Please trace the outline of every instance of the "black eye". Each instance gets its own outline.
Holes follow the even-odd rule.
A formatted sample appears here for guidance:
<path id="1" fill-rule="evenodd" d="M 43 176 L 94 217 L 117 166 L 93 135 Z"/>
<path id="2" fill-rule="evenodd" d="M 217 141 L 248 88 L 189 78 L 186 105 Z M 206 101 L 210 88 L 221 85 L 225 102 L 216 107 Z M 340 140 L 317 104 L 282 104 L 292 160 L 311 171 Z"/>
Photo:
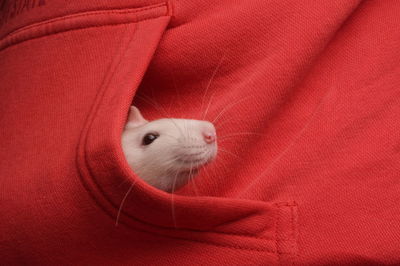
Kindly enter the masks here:
<path id="1" fill-rule="evenodd" d="M 153 141 L 159 137 L 159 135 L 155 133 L 149 133 L 147 134 L 143 137 L 143 139 L 142 144 L 144 145 L 148 145 L 152 143 Z"/>

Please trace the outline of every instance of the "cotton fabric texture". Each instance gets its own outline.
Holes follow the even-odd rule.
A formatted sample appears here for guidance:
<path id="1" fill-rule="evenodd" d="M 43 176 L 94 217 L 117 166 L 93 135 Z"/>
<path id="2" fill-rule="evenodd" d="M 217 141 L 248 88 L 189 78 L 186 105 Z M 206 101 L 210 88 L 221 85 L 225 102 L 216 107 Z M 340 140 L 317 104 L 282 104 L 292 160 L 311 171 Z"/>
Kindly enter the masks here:
<path id="1" fill-rule="evenodd" d="M 0 265 L 369 265 L 400 264 L 400 174 L 400 26 L 400 2 L 396 0 L 366 1 L 357 0 L 307 1 L 276 0 L 218 1 L 181 0 L 169 1 L 149 0 L 31 1 L 2 1 L 0 11 Z M 215 120 L 221 149 L 216 160 L 192 182 L 172 196 L 147 185 L 131 171 L 122 153 L 120 139 L 129 108 L 133 102 L 148 120 L 169 117 Z"/>

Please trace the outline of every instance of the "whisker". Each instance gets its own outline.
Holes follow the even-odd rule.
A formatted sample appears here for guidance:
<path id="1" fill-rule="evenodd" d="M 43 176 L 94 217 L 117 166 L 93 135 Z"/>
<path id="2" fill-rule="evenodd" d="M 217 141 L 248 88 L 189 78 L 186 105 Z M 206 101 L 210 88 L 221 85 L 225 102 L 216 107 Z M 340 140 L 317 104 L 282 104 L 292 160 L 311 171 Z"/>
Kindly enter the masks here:
<path id="1" fill-rule="evenodd" d="M 143 96 L 137 94 L 137 95 L 134 96 L 137 97 L 145 102 L 149 104 L 158 110 L 158 112 L 162 113 L 163 116 L 168 119 L 168 121 L 172 122 L 179 131 L 181 131 L 181 130 L 174 120 L 168 115 L 166 111 L 162 106 L 158 104 L 147 96 L 143 95 Z"/>
<path id="2" fill-rule="evenodd" d="M 136 184 L 136 179 L 132 184 L 129 189 L 125 195 L 122 200 L 117 214 L 115 226 L 118 226 L 119 222 L 120 215 L 122 211 L 123 206 L 127 198 L 127 197 L 132 190 L 135 184 Z"/>
<path id="3" fill-rule="evenodd" d="M 197 190 L 197 185 L 196 185 L 194 176 L 189 176 L 189 179 L 192 184 L 192 186 L 194 190 L 196 196 L 199 197 L 198 188 Z M 204 167 L 203 165 L 202 167 Z"/>
<path id="4" fill-rule="evenodd" d="M 172 68 L 170 68 L 169 71 L 171 75 L 172 79 L 172 83 L 174 88 L 176 97 L 174 97 L 174 101 L 171 101 L 170 104 L 169 110 L 171 110 L 172 103 L 173 104 L 178 104 L 180 110 L 182 107 L 181 98 L 182 100 L 182 98 L 178 89 L 178 87 L 176 83 L 176 78 L 175 73 Z"/>
<path id="5" fill-rule="evenodd" d="M 132 180 L 127 179 L 124 179 L 118 186 L 119 189 L 123 184 L 124 184 Z"/>
<path id="6" fill-rule="evenodd" d="M 240 157 L 238 155 L 224 149 L 220 148 L 219 149 L 219 150 L 226 153 L 236 157 L 236 158 L 240 159 Z"/>
<path id="7" fill-rule="evenodd" d="M 274 167 L 276 163 L 280 161 L 282 157 L 284 157 L 286 154 L 297 142 L 305 133 L 314 120 L 316 116 L 325 102 L 325 100 L 329 98 L 335 90 L 328 90 L 313 111 L 312 115 L 301 129 L 288 145 L 281 151 L 280 152 L 259 175 L 248 184 L 246 188 L 236 195 L 241 198 L 246 193 L 255 185 L 260 178 L 261 177 L 266 176 L 270 170 Z"/>
<path id="8" fill-rule="evenodd" d="M 192 178 L 193 165 L 191 161 L 190 165 L 189 178 L 190 181 Z"/>
<path id="9" fill-rule="evenodd" d="M 169 110 L 170 113 L 171 109 L 171 108 L 174 103 L 178 103 L 180 106 L 181 102 L 180 104 L 180 99 L 176 100 L 176 98 L 175 95 L 178 95 L 177 94 L 177 93 L 175 94 L 173 99 L 173 100 L 170 101 L 168 110 Z M 175 90 L 176 93 L 177 91 L 176 80 L 175 81 L 175 76 L 172 69 L 170 69 L 170 74 L 172 78 L 172 83 Z"/>
<path id="10" fill-rule="evenodd" d="M 215 93 L 214 91 L 210 97 L 210 99 L 207 106 L 202 118 L 203 121 L 207 115 L 208 111 L 214 95 L 215 95 Z"/>
<path id="11" fill-rule="evenodd" d="M 206 87 L 205 91 L 203 95 L 201 105 L 201 109 L 199 110 L 203 110 L 205 99 L 208 91 L 213 80 L 215 76 L 222 64 L 224 57 L 225 59 L 226 52 L 224 52 L 219 62 L 213 72 Z"/>
<path id="12" fill-rule="evenodd" d="M 158 105 L 157 104 L 146 96 L 146 97 L 138 95 L 134 96 L 137 97 L 142 100 L 151 105 L 155 108 L 161 113 L 168 119 L 168 121 L 172 122 L 179 131 L 181 130 L 174 120 L 170 117 L 168 115 L 165 110 L 162 106 Z M 145 98 L 147 97 L 147 99 Z"/>
<path id="13" fill-rule="evenodd" d="M 238 136 L 249 135 L 266 136 L 266 134 L 259 133 L 253 132 L 241 132 L 237 133 L 227 135 L 224 135 L 218 138 L 218 141 L 220 141 L 227 138 Z"/>
<path id="14" fill-rule="evenodd" d="M 214 124 L 216 129 L 218 129 L 222 127 L 222 125 L 227 124 L 227 123 L 232 121 L 239 122 L 240 122 L 240 120 L 236 118 L 239 118 L 235 116 L 233 117 L 231 117 L 227 119 L 223 120 L 222 121 L 221 120 L 217 121 L 217 123 Z M 220 122 L 218 121 L 221 121 L 221 122 Z"/>
<path id="15" fill-rule="evenodd" d="M 171 213 L 174 226 L 175 229 L 178 229 L 177 224 L 175 212 L 174 201 L 174 197 L 175 187 L 177 179 L 178 174 L 178 170 L 177 170 L 174 178 L 173 183 L 171 195 Z"/>
<path id="16" fill-rule="evenodd" d="M 167 112 L 166 111 L 163 107 L 147 96 L 146 95 L 142 95 L 136 94 L 135 97 L 141 100 L 154 107 L 159 112 L 164 116 L 167 116 Z"/>
<path id="17" fill-rule="evenodd" d="M 227 163 L 226 159 L 225 161 L 222 160 L 221 162 L 220 157 L 217 157 L 215 161 L 216 161 L 216 163 L 222 162 L 220 164 L 223 168 L 223 173 L 228 173 L 230 168 L 228 168 L 226 164 Z M 215 171 L 214 172 L 215 174 Z"/>
<path id="18" fill-rule="evenodd" d="M 249 99 L 250 98 L 255 97 L 252 95 L 249 96 L 244 98 L 234 103 L 229 105 L 224 108 L 223 109 L 212 122 L 213 124 L 216 123 L 223 113 L 225 113 L 225 112 L 241 102 L 242 102 Z"/>

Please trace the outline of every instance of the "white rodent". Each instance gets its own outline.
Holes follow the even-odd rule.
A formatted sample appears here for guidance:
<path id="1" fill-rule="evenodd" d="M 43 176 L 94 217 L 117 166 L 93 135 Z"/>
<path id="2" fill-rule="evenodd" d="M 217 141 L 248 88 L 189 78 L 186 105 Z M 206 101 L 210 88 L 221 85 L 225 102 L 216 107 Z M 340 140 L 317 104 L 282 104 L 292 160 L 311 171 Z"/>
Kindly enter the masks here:
<path id="1" fill-rule="evenodd" d="M 156 120 L 150 122 L 143 118 L 138 108 L 131 106 L 128 118 L 122 134 L 122 147 L 126 160 L 133 171 L 143 180 L 149 184 L 161 190 L 168 192 L 173 192 L 187 183 L 198 171 L 202 167 L 213 160 L 216 156 L 217 152 L 217 137 L 215 127 L 211 122 L 198 120 L 165 118 Z"/>

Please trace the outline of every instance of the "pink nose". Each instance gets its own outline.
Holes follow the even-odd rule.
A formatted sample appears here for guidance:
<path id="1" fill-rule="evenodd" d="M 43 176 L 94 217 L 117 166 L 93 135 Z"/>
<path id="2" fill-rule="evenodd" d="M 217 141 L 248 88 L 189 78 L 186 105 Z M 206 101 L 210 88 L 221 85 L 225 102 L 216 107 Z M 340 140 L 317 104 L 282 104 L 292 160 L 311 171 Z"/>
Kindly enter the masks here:
<path id="1" fill-rule="evenodd" d="M 204 133 L 203 131 L 203 136 L 206 143 L 210 144 L 216 141 L 216 133 L 212 131 L 205 131 Z"/>

